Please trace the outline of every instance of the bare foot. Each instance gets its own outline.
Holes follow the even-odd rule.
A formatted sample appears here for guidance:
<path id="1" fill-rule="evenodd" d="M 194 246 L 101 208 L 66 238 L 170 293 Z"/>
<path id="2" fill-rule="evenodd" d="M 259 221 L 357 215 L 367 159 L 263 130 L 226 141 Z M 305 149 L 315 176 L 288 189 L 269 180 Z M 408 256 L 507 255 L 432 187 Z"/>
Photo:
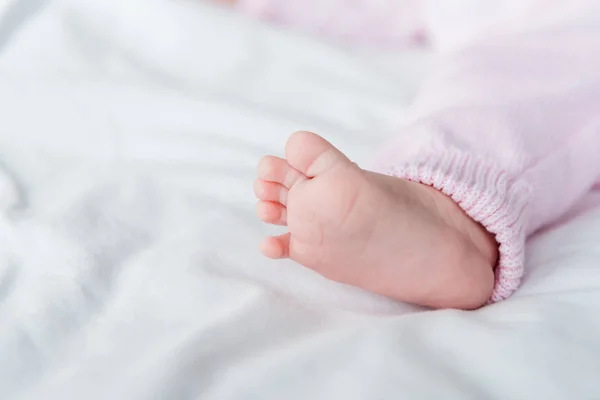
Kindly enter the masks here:
<path id="1" fill-rule="evenodd" d="M 397 178 L 362 170 L 323 138 L 308 132 L 297 132 L 290 137 L 286 145 L 286 159 L 267 156 L 260 161 L 255 189 L 258 199 L 257 214 L 265 222 L 288 226 L 289 234 L 268 238 L 261 245 L 262 253 L 271 258 L 290 258 L 332 280 L 355 286 L 402 301 L 437 308 L 451 308 L 472 309 L 482 306 L 490 298 L 494 282 L 493 268 L 497 257 L 497 244 L 481 225 L 470 219 L 450 198 L 427 186 Z"/>
<path id="2" fill-rule="evenodd" d="M 226 5 L 232 6 L 236 4 L 238 0 L 213 0 L 214 2 L 219 3 Z"/>

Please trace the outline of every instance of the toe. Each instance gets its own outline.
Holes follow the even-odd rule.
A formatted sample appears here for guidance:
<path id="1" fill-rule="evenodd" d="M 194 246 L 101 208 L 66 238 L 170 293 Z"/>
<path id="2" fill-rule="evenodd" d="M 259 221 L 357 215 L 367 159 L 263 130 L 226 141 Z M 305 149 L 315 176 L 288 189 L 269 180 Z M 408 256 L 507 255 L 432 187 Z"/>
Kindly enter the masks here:
<path id="1" fill-rule="evenodd" d="M 294 168 L 284 159 L 273 156 L 265 156 L 260 161 L 258 167 L 258 179 L 278 183 L 289 189 L 296 183 L 307 178 L 300 172 Z"/>
<path id="2" fill-rule="evenodd" d="M 261 243 L 260 248 L 261 252 L 266 256 L 273 259 L 289 258 L 289 253 L 290 233 L 288 233 L 283 235 L 275 237 L 270 237 L 266 239 Z"/>
<path id="3" fill-rule="evenodd" d="M 273 224 L 278 225 L 287 225 L 287 211 L 285 207 L 281 204 L 273 202 L 267 201 L 259 201 L 257 205 L 256 213 L 259 218 L 264 222 Z"/>
<path id="4" fill-rule="evenodd" d="M 340 162 L 351 163 L 344 154 L 323 138 L 313 133 L 304 131 L 300 131 L 293 134 L 288 140 L 286 146 L 286 157 L 290 165 L 310 178 L 314 177 L 324 172 L 329 169 L 334 165 Z"/>
<path id="5" fill-rule="evenodd" d="M 279 183 L 260 180 L 256 180 L 254 184 L 254 190 L 256 197 L 260 200 L 280 203 L 285 206 L 287 201 L 288 188 Z"/>

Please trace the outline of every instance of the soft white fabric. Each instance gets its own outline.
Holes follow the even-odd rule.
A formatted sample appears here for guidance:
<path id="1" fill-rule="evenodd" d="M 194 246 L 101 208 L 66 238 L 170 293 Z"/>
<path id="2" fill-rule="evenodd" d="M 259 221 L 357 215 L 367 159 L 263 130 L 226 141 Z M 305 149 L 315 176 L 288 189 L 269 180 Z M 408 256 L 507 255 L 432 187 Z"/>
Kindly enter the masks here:
<path id="1" fill-rule="evenodd" d="M 255 163 L 264 152 L 280 153 L 286 135 L 297 128 L 318 130 L 362 164 L 387 135 L 386 125 L 401 116 L 430 62 L 424 53 L 395 57 L 348 54 L 290 33 L 284 34 L 224 12 L 188 2 L 161 0 L 65 0 L 61 1 L 23 0 L 0 5 L 0 324 L 0 399 L 256 399 L 593 398 L 600 390 L 600 194 L 587 197 L 588 208 L 564 226 L 541 233 L 529 246 L 529 272 L 520 291 L 511 299 L 476 312 L 425 312 L 328 281 L 292 263 L 266 261 L 255 249 L 262 236 L 274 230 L 255 221 L 251 188 Z"/>

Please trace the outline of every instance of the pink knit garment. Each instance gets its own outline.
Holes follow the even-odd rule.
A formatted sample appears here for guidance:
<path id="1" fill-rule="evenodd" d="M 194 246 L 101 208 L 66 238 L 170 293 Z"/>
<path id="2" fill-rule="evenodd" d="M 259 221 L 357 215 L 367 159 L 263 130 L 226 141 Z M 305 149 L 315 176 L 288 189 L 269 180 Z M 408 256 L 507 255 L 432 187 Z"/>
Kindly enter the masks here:
<path id="1" fill-rule="evenodd" d="M 431 185 L 452 198 L 470 216 L 495 236 L 499 244 L 499 262 L 495 269 L 496 283 L 490 302 L 506 299 L 517 289 L 524 273 L 525 238 L 541 227 L 554 221 L 566 212 L 600 180 L 600 2 L 591 0 L 559 1 L 546 0 L 539 9 L 518 15 L 488 29 L 441 61 L 437 72 L 417 98 L 410 120 L 381 152 L 374 169 L 380 172 Z M 315 26 L 309 17 L 312 5 L 332 2 L 315 0 L 246 0 L 245 9 L 254 3 L 253 14 L 262 15 L 275 14 L 280 21 Z M 368 1 L 354 2 L 340 0 L 338 6 L 358 4 L 365 8 Z M 402 31 L 386 25 L 381 33 Z M 294 18 L 294 8 L 304 11 L 302 17 Z M 367 4 L 391 3 L 391 0 Z M 391 15 L 387 21 L 391 24 L 394 19 Z"/>

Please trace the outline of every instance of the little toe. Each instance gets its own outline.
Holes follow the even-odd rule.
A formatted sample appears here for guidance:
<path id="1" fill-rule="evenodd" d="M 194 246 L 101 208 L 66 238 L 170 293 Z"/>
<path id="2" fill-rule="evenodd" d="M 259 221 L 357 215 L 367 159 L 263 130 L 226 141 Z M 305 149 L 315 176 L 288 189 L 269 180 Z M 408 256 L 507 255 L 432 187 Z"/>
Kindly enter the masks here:
<path id="1" fill-rule="evenodd" d="M 260 248 L 261 252 L 267 257 L 274 259 L 280 259 L 289 257 L 289 253 L 290 233 L 285 234 L 280 236 L 274 237 L 268 237 L 261 243 Z"/>
<path id="2" fill-rule="evenodd" d="M 258 165 L 258 179 L 266 181 L 275 182 L 279 183 L 289 189 L 297 182 L 307 179 L 302 173 L 295 169 L 284 159 L 273 156 L 265 156 L 260 161 Z"/>
<path id="3" fill-rule="evenodd" d="M 293 134 L 288 140 L 286 144 L 286 157 L 290 165 L 310 178 L 314 177 L 324 172 L 339 162 L 350 163 L 347 157 L 330 143 L 320 136 L 310 132 L 300 131 Z"/>
<path id="4" fill-rule="evenodd" d="M 285 206 L 287 201 L 288 189 L 284 186 L 278 183 L 261 180 L 256 180 L 254 184 L 254 190 L 256 197 L 260 200 L 274 202 L 278 202 Z"/>
<path id="5" fill-rule="evenodd" d="M 287 210 L 282 204 L 274 202 L 268 201 L 259 201 L 257 205 L 256 212 L 258 217 L 264 222 L 276 225 L 287 225 Z"/>

